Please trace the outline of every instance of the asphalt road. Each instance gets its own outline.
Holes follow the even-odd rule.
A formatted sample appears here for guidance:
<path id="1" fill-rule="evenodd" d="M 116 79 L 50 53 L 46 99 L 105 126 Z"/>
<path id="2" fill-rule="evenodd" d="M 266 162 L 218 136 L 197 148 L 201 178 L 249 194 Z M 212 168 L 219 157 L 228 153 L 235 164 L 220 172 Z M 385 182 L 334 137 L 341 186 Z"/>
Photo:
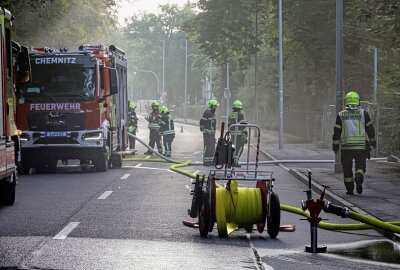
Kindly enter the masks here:
<path id="1" fill-rule="evenodd" d="M 267 233 L 236 231 L 227 238 L 219 238 L 216 229 L 206 238 L 201 238 L 197 229 L 182 226 L 182 220 L 190 220 L 187 211 L 191 202 L 189 191 L 191 184 L 190 178 L 169 171 L 169 164 L 126 161 L 121 169 L 111 169 L 104 173 L 82 172 L 79 166 L 60 166 L 56 174 L 35 174 L 21 177 L 17 189 L 17 198 L 14 206 L 0 208 L 0 269 L 223 269 L 399 269 L 400 265 L 386 265 L 375 261 L 357 260 L 332 254 L 310 254 L 304 252 L 304 246 L 310 243 L 310 230 L 308 222 L 293 214 L 282 212 L 281 224 L 296 224 L 295 232 L 281 232 L 276 239 L 270 239 Z M 173 159 L 202 161 L 202 137 L 196 126 L 176 124 L 177 133 L 173 146 Z M 266 166 L 264 170 L 272 170 L 275 178 L 275 190 L 283 204 L 299 206 L 302 199 L 306 199 L 304 191 L 306 187 L 278 166 Z M 386 239 L 374 231 L 334 232 L 319 229 L 318 242 L 328 246 L 328 250 L 351 248 L 353 244 Z M 350 221 L 322 213 L 323 217 L 334 223 L 345 223 Z M 208 174 L 209 167 L 193 166 L 184 169 Z M 138 136 L 147 139 L 147 129 L 142 121 Z M 139 146 L 139 156 L 143 156 L 144 147 Z"/>

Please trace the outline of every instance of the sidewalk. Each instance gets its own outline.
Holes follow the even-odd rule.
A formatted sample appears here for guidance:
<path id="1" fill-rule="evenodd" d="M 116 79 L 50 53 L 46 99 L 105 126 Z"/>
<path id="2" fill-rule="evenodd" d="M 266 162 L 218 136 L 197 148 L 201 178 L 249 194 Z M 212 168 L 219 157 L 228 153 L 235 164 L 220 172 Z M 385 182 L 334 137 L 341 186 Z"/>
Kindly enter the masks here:
<path id="1" fill-rule="evenodd" d="M 281 167 L 285 169 L 304 183 L 308 185 L 308 168 L 312 171 L 313 189 L 316 193 L 320 194 L 323 188 L 322 185 L 329 186 L 326 198 L 334 203 L 349 207 L 350 209 L 363 214 L 368 214 L 383 221 L 395 221 L 400 220 L 400 162 L 372 161 L 367 161 L 367 171 L 363 186 L 364 190 L 361 195 L 346 195 L 342 174 L 335 174 L 333 171 L 333 163 L 322 164 L 310 163 L 301 163 L 281 164 Z M 261 147 L 262 152 L 269 158 L 279 160 L 334 160 L 334 153 L 329 149 L 319 149 L 315 146 L 310 144 L 286 144 L 282 150 L 278 150 L 278 145 L 267 145 L 263 144 Z M 390 233 L 386 235 L 396 241 L 400 240 L 400 234 Z"/>

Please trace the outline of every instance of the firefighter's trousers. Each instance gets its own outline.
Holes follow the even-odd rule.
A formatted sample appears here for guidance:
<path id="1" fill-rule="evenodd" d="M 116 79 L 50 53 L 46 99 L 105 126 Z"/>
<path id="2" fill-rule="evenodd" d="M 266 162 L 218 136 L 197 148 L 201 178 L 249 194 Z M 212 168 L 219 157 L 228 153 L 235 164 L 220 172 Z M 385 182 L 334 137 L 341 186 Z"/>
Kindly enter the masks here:
<path id="1" fill-rule="evenodd" d="M 344 181 L 345 183 L 349 183 L 354 181 L 353 174 L 353 159 L 355 162 L 355 177 L 360 179 L 362 183 L 366 169 L 366 151 L 364 150 L 342 150 L 341 153 L 341 162 L 343 167 L 344 177 Z"/>
<path id="2" fill-rule="evenodd" d="M 215 151 L 215 134 L 205 133 L 203 133 L 204 150 L 203 151 L 203 164 L 206 165 L 212 165 Z"/>
<path id="3" fill-rule="evenodd" d="M 129 137 L 129 148 L 131 149 L 135 149 L 135 147 L 136 139 L 130 136 Z M 136 136 L 136 130 L 130 133 L 132 133 L 132 134 Z"/>
<path id="4" fill-rule="evenodd" d="M 161 153 L 162 153 L 161 136 L 158 129 L 150 129 L 149 140 L 149 146 L 154 149 L 155 143 L 157 146 L 158 152 Z"/>
<path id="5" fill-rule="evenodd" d="M 234 135 L 232 139 L 232 141 L 235 145 L 234 161 L 237 162 L 239 162 L 239 160 L 243 152 L 244 146 L 244 139 L 243 141 L 242 136 L 241 134 L 239 135 Z"/>
<path id="6" fill-rule="evenodd" d="M 170 135 L 164 135 L 163 137 L 164 153 L 165 156 L 170 157 L 172 153 L 172 143 L 174 139 L 175 136 L 172 134 Z"/>

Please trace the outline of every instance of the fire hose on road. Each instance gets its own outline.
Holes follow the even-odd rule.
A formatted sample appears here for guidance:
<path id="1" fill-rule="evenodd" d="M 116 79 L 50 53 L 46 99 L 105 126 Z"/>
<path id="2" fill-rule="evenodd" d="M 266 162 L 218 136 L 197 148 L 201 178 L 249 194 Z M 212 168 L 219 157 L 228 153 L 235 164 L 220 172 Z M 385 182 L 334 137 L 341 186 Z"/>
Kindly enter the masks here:
<path id="1" fill-rule="evenodd" d="M 400 233 L 400 221 L 393 221 L 387 222 L 352 211 L 347 208 L 334 205 L 326 201 L 324 208 L 325 212 L 334 214 L 352 219 L 362 223 L 356 224 L 337 224 L 320 221 L 317 227 L 328 230 L 366 230 L 379 228 L 390 232 Z M 229 219 L 236 219 L 244 223 L 242 227 L 249 226 L 244 220 L 259 219 L 259 198 L 257 192 L 248 192 L 250 193 L 242 196 L 246 198 L 246 204 L 233 198 L 228 194 L 230 196 L 218 196 L 223 199 L 216 200 L 216 208 L 224 207 L 222 205 L 226 204 L 225 209 L 228 209 Z M 199 175 L 180 169 L 190 165 L 199 165 L 197 164 L 192 164 L 192 160 L 182 161 L 177 161 L 163 156 L 149 146 L 136 136 L 130 133 L 127 134 L 134 138 L 159 157 L 158 159 L 134 158 L 124 158 L 124 160 L 150 162 L 158 162 L 175 163 L 170 166 L 170 170 L 181 174 L 190 178 L 195 179 Z M 310 213 L 298 207 L 282 204 L 280 204 L 280 209 L 284 211 L 289 212 L 310 218 Z M 232 209 L 236 209 L 236 212 L 243 213 L 236 216 L 232 217 Z M 265 164 L 277 163 L 285 163 L 285 161 L 279 160 L 272 161 Z M 255 203 L 254 207 L 248 208 L 247 206 Z M 223 188 L 221 185 L 216 184 L 218 189 Z M 227 191 L 217 191 L 222 194 Z M 303 162 L 300 160 L 296 160 L 296 162 Z M 261 160 L 260 164 L 264 164 Z"/>

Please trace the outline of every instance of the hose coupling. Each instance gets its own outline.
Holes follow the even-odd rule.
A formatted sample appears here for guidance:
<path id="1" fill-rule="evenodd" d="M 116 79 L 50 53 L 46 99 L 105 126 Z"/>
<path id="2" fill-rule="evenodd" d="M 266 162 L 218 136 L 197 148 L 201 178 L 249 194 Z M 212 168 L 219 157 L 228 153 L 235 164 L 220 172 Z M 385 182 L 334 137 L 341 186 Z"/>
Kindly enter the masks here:
<path id="1" fill-rule="evenodd" d="M 305 201 L 303 200 L 301 200 L 301 209 L 304 211 L 306 211 L 308 208 Z"/>
<path id="2" fill-rule="evenodd" d="M 328 201 L 326 201 L 323 209 L 326 213 L 330 213 L 334 214 L 343 218 L 348 217 L 350 212 L 349 208 L 345 207 L 342 207 L 335 205 Z"/>

